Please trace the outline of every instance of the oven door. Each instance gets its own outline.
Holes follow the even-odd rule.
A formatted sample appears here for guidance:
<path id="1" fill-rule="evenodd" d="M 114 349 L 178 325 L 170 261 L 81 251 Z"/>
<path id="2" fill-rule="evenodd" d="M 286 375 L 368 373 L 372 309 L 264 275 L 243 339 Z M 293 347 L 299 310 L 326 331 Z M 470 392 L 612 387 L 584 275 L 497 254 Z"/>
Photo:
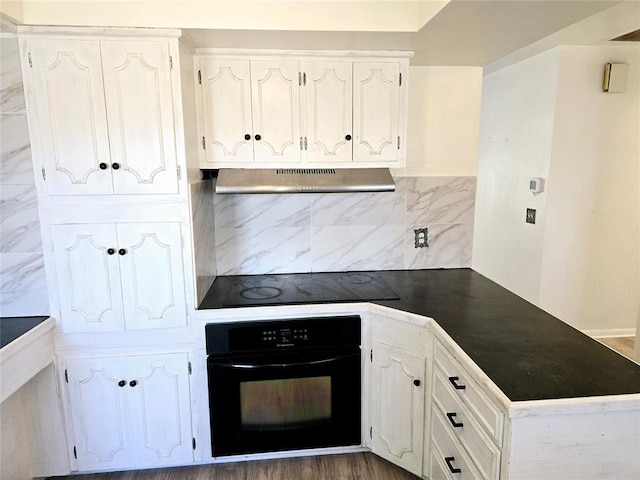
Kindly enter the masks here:
<path id="1" fill-rule="evenodd" d="M 258 355 L 210 356 L 208 360 L 209 394 L 212 437 L 212 453 L 214 457 L 228 455 L 335 446 L 360 445 L 361 395 L 361 371 L 360 348 L 356 346 L 317 349 L 283 353 L 262 353 Z"/>

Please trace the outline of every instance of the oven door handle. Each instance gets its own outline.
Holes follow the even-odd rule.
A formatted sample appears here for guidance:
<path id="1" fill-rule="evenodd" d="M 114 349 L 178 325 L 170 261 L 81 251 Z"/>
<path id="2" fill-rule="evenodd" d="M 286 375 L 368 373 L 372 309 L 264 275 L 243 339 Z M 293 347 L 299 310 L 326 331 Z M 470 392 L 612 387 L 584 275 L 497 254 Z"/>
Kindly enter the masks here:
<path id="1" fill-rule="evenodd" d="M 296 363 L 280 363 L 258 364 L 232 363 L 227 363 L 209 362 L 212 366 L 235 369 L 251 369 L 274 368 L 282 368 L 304 366 L 311 366 L 325 364 L 337 361 L 342 359 L 351 357 L 355 355 L 360 355 L 357 353 L 350 354 L 316 360 Z"/>

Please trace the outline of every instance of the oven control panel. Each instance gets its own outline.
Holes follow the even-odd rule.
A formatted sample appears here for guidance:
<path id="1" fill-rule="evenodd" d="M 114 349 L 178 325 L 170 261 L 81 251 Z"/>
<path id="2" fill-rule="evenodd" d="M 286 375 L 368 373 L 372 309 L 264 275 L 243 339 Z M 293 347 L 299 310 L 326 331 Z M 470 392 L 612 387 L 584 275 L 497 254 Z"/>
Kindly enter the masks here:
<path id="1" fill-rule="evenodd" d="M 262 331 L 262 341 L 274 345 L 299 345 L 309 343 L 311 336 L 308 328 L 281 328 L 279 329 L 267 329 Z"/>
<path id="2" fill-rule="evenodd" d="M 316 317 L 300 319 L 240 322 L 232 323 L 215 323 L 207 324 L 205 328 L 207 350 L 207 354 L 223 354 L 237 352 L 260 351 L 301 347 L 321 347 L 345 345 L 360 345 L 361 320 L 359 316 L 351 315 L 339 317 Z"/>

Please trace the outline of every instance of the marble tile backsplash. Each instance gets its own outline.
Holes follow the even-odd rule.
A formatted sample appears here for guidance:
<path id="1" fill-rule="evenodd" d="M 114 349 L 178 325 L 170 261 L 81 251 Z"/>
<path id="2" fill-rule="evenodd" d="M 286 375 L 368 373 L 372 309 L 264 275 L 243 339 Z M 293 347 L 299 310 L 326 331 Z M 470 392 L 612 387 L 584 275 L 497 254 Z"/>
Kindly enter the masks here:
<path id="1" fill-rule="evenodd" d="M 17 38 L 7 36 L 0 38 L 0 316 L 19 316 L 44 315 L 49 313 L 48 297 L 37 203 L 37 197 L 32 168 L 31 153 Z"/>
<path id="2" fill-rule="evenodd" d="M 475 192 L 475 177 L 412 177 L 396 179 L 396 191 L 382 193 L 259 195 L 214 195 L 215 237 L 218 275 L 410 269 L 448 268 L 467 267 L 471 265 Z M 416 249 L 414 229 L 426 228 L 428 247 Z"/>

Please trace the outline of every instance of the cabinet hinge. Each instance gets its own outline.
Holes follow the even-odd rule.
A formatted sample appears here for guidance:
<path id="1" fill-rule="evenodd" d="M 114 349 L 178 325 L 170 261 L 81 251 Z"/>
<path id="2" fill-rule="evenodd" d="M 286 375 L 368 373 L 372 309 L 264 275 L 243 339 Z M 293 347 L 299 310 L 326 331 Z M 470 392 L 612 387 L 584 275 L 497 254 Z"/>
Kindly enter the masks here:
<path id="1" fill-rule="evenodd" d="M 192 439 L 192 446 L 193 450 L 196 450 L 196 440 L 194 436 Z"/>
<path id="2" fill-rule="evenodd" d="M 306 86 L 306 72 L 304 72 L 303 75 L 303 86 Z"/>
<path id="3" fill-rule="evenodd" d="M 372 439 L 372 425 L 370 428 L 369 434 L 370 432 L 370 439 Z"/>
<path id="4" fill-rule="evenodd" d="M 399 73 L 399 86 L 402 86 L 402 73 Z"/>
<path id="5" fill-rule="evenodd" d="M 198 72 L 198 81 L 201 86 L 202 83 L 202 77 L 200 69 Z"/>
<path id="6" fill-rule="evenodd" d="M 202 145 L 203 149 L 207 150 L 206 149 L 206 143 L 204 135 L 202 138 Z"/>
<path id="7" fill-rule="evenodd" d="M 180 181 L 181 177 L 181 167 L 179 166 L 177 166 L 177 177 Z"/>
<path id="8" fill-rule="evenodd" d="M 398 151 L 400 149 L 400 145 L 401 141 L 400 140 L 400 136 L 398 136 L 397 141 L 397 147 Z"/>
<path id="9" fill-rule="evenodd" d="M 32 66 L 32 58 L 31 53 L 28 53 L 28 62 L 30 67 L 32 68 L 33 64 Z"/>
<path id="10" fill-rule="evenodd" d="M 79 458 L 77 456 L 77 450 L 75 445 L 73 448 L 73 454 L 75 459 Z"/>
<path id="11" fill-rule="evenodd" d="M 370 359 L 372 363 L 373 360 L 373 351 L 371 348 L 370 353 Z"/>
<path id="12" fill-rule="evenodd" d="M 172 56 L 169 56 L 169 63 L 170 69 L 173 69 L 173 63 Z"/>
<path id="13" fill-rule="evenodd" d="M 45 180 L 46 182 L 46 172 L 44 167 L 42 167 L 41 169 L 41 173 L 44 181 Z"/>
<path id="14" fill-rule="evenodd" d="M 302 86 L 302 74 L 300 71 L 298 76 L 299 78 L 299 86 Z"/>
<path id="15" fill-rule="evenodd" d="M 305 135 L 304 140 L 304 150 L 308 150 L 308 147 L 307 138 Z"/>
<path id="16" fill-rule="evenodd" d="M 66 368 L 64 372 L 65 381 L 68 385 L 69 382 L 68 375 L 68 371 Z"/>
<path id="17" fill-rule="evenodd" d="M 188 362 L 188 374 L 191 375 L 192 373 L 192 366 L 191 362 Z"/>

